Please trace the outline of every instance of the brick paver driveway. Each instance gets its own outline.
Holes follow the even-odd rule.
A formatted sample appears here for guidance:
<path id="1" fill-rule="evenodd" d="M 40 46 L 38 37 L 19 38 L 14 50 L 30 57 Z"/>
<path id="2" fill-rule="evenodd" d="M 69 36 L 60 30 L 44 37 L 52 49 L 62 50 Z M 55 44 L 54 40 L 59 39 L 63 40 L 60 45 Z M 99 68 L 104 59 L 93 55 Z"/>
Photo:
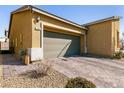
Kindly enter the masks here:
<path id="1" fill-rule="evenodd" d="M 115 60 L 100 58 L 83 57 L 70 57 L 68 58 L 57 58 L 44 60 L 43 63 L 47 64 L 51 64 L 54 69 L 64 74 L 69 77 L 73 77 L 80 76 L 92 81 L 93 82 L 95 83 L 97 87 L 124 87 L 124 63 L 123 61 Z"/>

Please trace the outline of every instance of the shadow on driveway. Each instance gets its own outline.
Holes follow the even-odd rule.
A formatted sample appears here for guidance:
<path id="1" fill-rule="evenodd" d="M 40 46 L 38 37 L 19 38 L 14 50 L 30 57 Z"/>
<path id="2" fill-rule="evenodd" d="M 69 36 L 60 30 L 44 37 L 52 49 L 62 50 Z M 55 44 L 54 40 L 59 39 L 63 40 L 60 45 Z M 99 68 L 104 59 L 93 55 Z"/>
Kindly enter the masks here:
<path id="1" fill-rule="evenodd" d="M 0 64 L 1 74 L 0 75 L 4 78 L 12 77 L 13 76 L 17 76 L 18 73 L 22 71 L 19 71 L 24 68 L 21 68 L 25 66 L 22 61 L 16 59 L 15 55 L 13 54 L 0 54 Z"/>
<path id="2" fill-rule="evenodd" d="M 5 55 L 0 55 L 1 61 L 0 59 L 1 66 L 0 64 L 1 67 L 0 68 L 2 69 L 1 73 L 2 72 L 1 74 L 3 78 L 16 77 L 18 77 L 23 74 L 27 72 L 31 72 L 36 70 L 40 68 L 41 67 L 39 67 L 41 62 L 37 63 L 39 64 L 35 64 L 23 65 L 25 64 L 21 61 L 16 59 L 15 55 L 11 54 L 3 54 Z"/>
<path id="3" fill-rule="evenodd" d="M 16 59 L 14 54 L 4 54 L 0 55 L 2 59 L 2 64 L 5 65 L 24 65 L 23 62 L 17 59 Z"/>

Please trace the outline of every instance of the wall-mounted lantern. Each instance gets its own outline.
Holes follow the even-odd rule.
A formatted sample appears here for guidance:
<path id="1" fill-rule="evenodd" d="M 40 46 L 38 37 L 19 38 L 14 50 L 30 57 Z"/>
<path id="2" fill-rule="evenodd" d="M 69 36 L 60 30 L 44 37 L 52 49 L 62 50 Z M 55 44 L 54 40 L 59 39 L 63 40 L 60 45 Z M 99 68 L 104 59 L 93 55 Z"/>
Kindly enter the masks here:
<path id="1" fill-rule="evenodd" d="M 33 26 L 34 30 L 39 31 L 41 30 L 41 20 L 40 16 L 34 16 L 33 21 Z"/>

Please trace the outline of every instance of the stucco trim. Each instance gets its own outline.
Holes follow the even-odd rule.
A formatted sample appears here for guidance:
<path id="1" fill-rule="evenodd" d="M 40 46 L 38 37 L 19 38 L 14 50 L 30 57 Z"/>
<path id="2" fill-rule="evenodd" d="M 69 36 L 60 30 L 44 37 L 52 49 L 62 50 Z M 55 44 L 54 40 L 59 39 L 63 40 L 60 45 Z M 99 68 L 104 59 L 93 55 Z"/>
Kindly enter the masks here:
<path id="1" fill-rule="evenodd" d="M 71 29 L 58 26 L 49 24 L 48 23 L 44 23 L 43 22 L 44 26 L 53 28 L 63 30 L 73 33 L 83 35 L 86 33 L 81 32 Z"/>

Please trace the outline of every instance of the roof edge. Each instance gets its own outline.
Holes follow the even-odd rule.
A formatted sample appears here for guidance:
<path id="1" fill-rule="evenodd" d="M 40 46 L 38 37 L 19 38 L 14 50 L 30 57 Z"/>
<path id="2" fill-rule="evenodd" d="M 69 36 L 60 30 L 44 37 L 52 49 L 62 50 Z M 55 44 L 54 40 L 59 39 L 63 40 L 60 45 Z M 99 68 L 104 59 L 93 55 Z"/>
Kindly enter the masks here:
<path id="1" fill-rule="evenodd" d="M 110 17 L 102 19 L 95 21 L 84 24 L 81 26 L 85 26 L 94 25 L 95 24 L 104 22 L 112 20 L 119 20 L 123 17 L 117 16 L 114 16 Z"/>
<path id="2" fill-rule="evenodd" d="M 86 30 L 88 29 L 84 27 L 79 24 L 76 23 L 66 19 L 53 14 L 38 8 L 33 6 L 30 7 L 32 7 L 32 11 L 34 11 L 48 16 L 58 20 L 61 21 L 62 21 L 69 24 L 76 26 L 80 28 L 82 28 Z"/>
<path id="3" fill-rule="evenodd" d="M 12 12 L 10 13 L 13 14 L 18 13 L 23 11 L 30 10 L 43 14 L 58 20 L 72 25 L 83 29 L 86 30 L 88 29 L 84 27 L 79 24 L 76 23 L 66 19 L 53 14 L 38 8 L 30 5 L 26 5 L 24 6 L 23 6 Z"/>
<path id="4" fill-rule="evenodd" d="M 25 5 L 19 8 L 14 11 L 11 12 L 11 14 L 19 13 L 20 12 L 31 9 L 32 6 L 28 5 Z"/>

